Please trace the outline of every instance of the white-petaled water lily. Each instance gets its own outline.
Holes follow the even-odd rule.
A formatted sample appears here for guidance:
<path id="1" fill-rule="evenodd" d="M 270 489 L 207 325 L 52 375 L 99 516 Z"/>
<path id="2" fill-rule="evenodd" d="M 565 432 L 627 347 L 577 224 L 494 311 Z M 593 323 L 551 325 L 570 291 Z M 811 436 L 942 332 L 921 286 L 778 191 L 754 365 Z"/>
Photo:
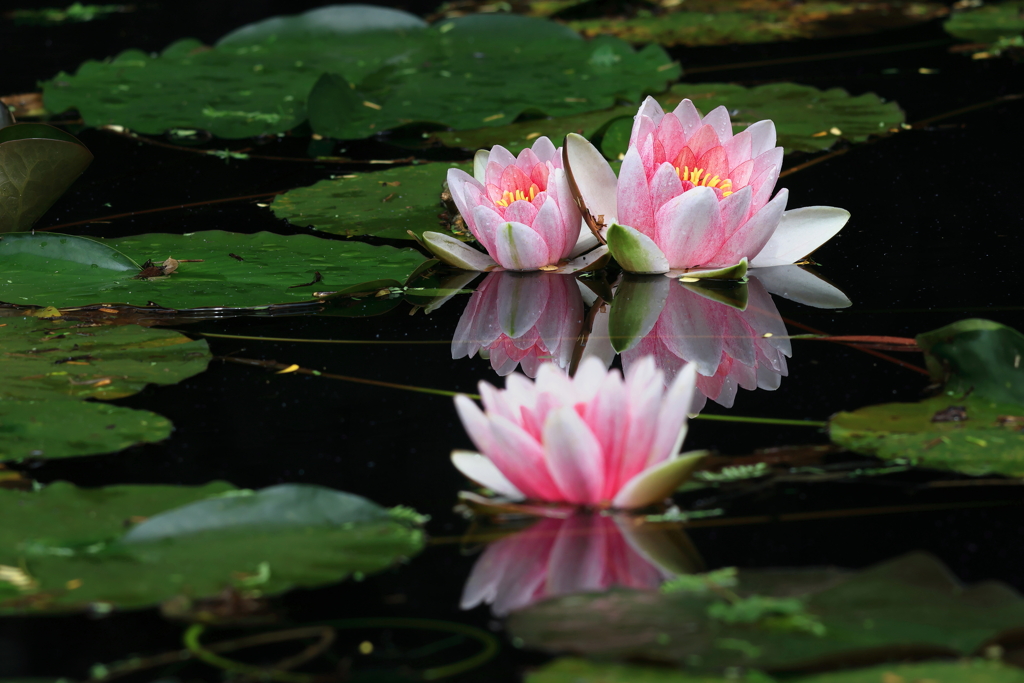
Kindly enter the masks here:
<path id="1" fill-rule="evenodd" d="M 782 164 L 783 148 L 777 146 L 773 121 L 761 120 L 735 136 L 727 109 L 718 107 L 702 118 L 690 99 L 683 100 L 674 111 L 666 115 L 656 101 L 648 96 L 635 117 L 630 142 L 617 179 L 599 151 L 581 135 L 569 134 L 564 148 L 565 166 L 584 207 L 602 228 L 612 256 L 627 272 L 679 274 L 741 280 L 747 269 L 791 264 L 809 254 L 837 233 L 849 219 L 849 212 L 839 208 L 816 206 L 786 211 L 789 190 L 783 189 L 771 198 Z"/>
<path id="2" fill-rule="evenodd" d="M 572 273 L 592 265 L 607 251 L 602 247 L 584 254 L 597 244 L 589 233 L 581 239 L 581 215 L 570 191 L 562 165 L 562 153 L 545 137 L 538 137 L 531 148 L 524 149 L 517 157 L 501 146 L 496 146 L 490 151 L 480 150 L 475 156 L 473 177 L 459 169 L 449 169 L 447 179 L 452 198 L 470 231 L 485 250 L 486 255 L 449 235 L 428 231 L 423 234 L 424 243 L 433 254 L 450 265 L 467 270 L 490 271 L 498 268 L 519 271 L 546 270 Z"/>

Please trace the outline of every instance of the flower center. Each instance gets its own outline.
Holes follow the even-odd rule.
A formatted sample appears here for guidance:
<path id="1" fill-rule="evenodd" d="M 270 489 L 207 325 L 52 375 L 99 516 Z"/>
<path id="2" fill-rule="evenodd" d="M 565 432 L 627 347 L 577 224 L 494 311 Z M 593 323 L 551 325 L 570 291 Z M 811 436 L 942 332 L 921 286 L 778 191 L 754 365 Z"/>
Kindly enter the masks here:
<path id="1" fill-rule="evenodd" d="M 712 176 L 706 173 L 704 169 L 695 168 L 691 169 L 686 165 L 681 168 L 675 167 L 676 172 L 682 181 L 689 181 L 695 186 L 705 186 L 722 190 L 722 197 L 730 196 L 731 192 L 732 182 L 728 179 L 722 179 L 717 175 Z"/>
<path id="2" fill-rule="evenodd" d="M 526 191 L 518 189 L 513 192 L 508 190 L 504 191 L 501 198 L 494 203 L 500 206 L 507 208 L 512 202 L 523 200 L 532 202 L 536 197 L 540 189 L 535 182 Z"/>

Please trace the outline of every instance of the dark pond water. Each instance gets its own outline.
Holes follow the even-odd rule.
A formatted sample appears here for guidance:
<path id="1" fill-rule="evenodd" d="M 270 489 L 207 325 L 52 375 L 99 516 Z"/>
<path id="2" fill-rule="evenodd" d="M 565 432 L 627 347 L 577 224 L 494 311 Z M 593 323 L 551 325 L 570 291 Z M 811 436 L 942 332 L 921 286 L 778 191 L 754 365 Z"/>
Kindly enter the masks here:
<path id="1" fill-rule="evenodd" d="M 983 317 L 1023 330 L 1019 259 L 1024 252 L 1020 205 L 1023 99 L 970 108 L 1021 91 L 1021 67 L 1006 59 L 976 60 L 951 52 L 940 21 L 849 38 L 672 50 L 694 82 L 727 81 L 750 85 L 784 80 L 898 100 L 910 124 L 965 110 L 883 139 L 852 146 L 847 153 L 782 178 L 795 204 L 846 207 L 854 217 L 840 235 L 815 254 L 821 271 L 854 302 L 842 310 L 812 308 L 775 296 L 775 306 L 793 334 L 810 328 L 832 334 L 910 336 L 966 318 Z M 314 483 L 356 493 L 386 506 L 406 505 L 430 516 L 428 548 L 411 562 L 356 582 L 288 593 L 271 601 L 286 626 L 357 617 L 425 618 L 470 625 L 496 635 L 500 649 L 493 659 L 453 680 L 516 681 L 548 655 L 512 647 L 501 622 L 486 605 L 460 610 L 461 593 L 481 550 L 474 541 L 459 542 L 471 523 L 452 510 L 466 481 L 448 462 L 451 449 L 471 447 L 449 398 L 298 374 L 278 376 L 256 368 L 214 361 L 206 372 L 173 386 L 149 388 L 118 404 L 155 411 L 174 421 L 171 439 L 109 455 L 43 463 L 25 472 L 41 484 L 63 479 L 85 487 L 119 484 L 197 484 L 224 479 L 240 487 L 259 488 L 281 483 Z M 1019 486 L 933 484 L 966 479 L 957 474 L 912 469 L 871 478 L 762 480 L 734 487 L 676 495 L 681 508 L 722 509 L 721 516 L 692 523 L 686 531 L 707 568 L 837 566 L 856 570 L 916 549 L 934 553 L 964 582 L 995 579 L 1024 590 L 1024 530 Z M 182 332 L 387 343 L 340 345 L 209 339 L 213 354 L 273 360 L 365 379 L 472 393 L 478 380 L 499 381 L 486 359 L 452 359 L 451 342 L 470 296 L 463 293 L 427 316 L 404 303 L 385 314 L 361 319 L 326 315 L 239 317 L 174 325 Z M 300 187 L 338 172 L 338 168 L 306 163 L 221 160 L 138 143 L 88 128 L 76 133 L 97 157 L 90 169 L 37 225 L 74 223 L 98 216 Z M 85 24 L 38 27 L 0 20 L 1 93 L 28 92 L 58 71 L 132 47 L 152 52 L 185 35 L 211 42 L 234 26 L 316 5 L 268 2 L 140 4 L 136 11 Z M 929 378 L 850 346 L 795 340 L 786 376 L 776 391 L 739 391 L 731 411 L 709 400 L 703 413 L 821 421 L 838 411 L 891 401 L 919 401 Z M 180 649 L 182 626 L 149 609 L 102 617 L 0 617 L 0 677 L 88 677 L 91 665 Z M 249 202 L 230 202 L 67 228 L 70 234 L 111 237 L 152 232 L 192 232 L 209 229 L 305 233 Z M 686 445 L 736 457 L 764 448 L 828 444 L 827 435 L 813 427 L 693 420 Z M 354 656 L 360 641 L 393 642 L 406 658 L 357 661 L 356 670 L 379 669 L 377 680 L 399 680 L 398 666 L 420 669 L 473 656 L 478 646 L 470 641 L 416 660 L 408 652 L 442 636 L 365 627 L 340 632 L 335 661 Z M 347 155 L 358 158 L 399 158 L 409 154 L 383 139 L 348 145 Z M 881 462 L 851 453 L 832 453 L 805 461 L 820 467 L 879 467 Z M 161 673 L 182 680 L 217 680 L 219 672 L 195 664 Z M 268 155 L 304 156 L 306 143 L 286 138 L 263 146 Z M 700 67 L 766 61 L 779 63 L 700 71 Z M 293 652 L 268 646 L 261 655 L 267 662 Z M 463 159 L 462 153 L 434 149 L 427 157 Z M 788 169 L 812 157 L 798 153 L 785 158 Z M 821 55 L 861 50 L 853 56 L 825 59 Z M 891 354 L 921 366 L 918 354 Z M 424 15 L 432 6 L 406 7 Z"/>

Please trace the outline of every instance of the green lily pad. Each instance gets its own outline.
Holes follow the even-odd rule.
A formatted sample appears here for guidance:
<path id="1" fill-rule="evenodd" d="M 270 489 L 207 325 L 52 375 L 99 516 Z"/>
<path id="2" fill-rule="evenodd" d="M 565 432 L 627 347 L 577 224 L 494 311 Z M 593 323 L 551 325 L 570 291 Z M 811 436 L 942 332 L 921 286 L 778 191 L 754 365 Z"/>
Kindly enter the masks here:
<path id="1" fill-rule="evenodd" d="M 20 25 L 50 25 L 88 22 L 98 18 L 105 18 L 110 14 L 133 11 L 134 7 L 123 5 L 89 5 L 75 2 L 64 8 L 21 9 L 10 11 L 7 15 Z"/>
<path id="2" fill-rule="evenodd" d="M 755 4 L 739 0 L 689 0 L 676 6 L 677 10 L 655 15 L 650 12 L 626 19 L 620 17 L 570 21 L 569 25 L 587 36 L 614 35 L 635 43 L 656 43 L 664 45 L 718 45 L 734 43 L 760 43 L 806 38 L 822 38 L 870 33 L 875 31 L 913 25 L 945 14 L 945 7 L 939 3 L 911 2 L 889 2 L 872 4 L 859 2 L 807 2 L 794 5 L 784 0 L 767 0 Z"/>
<path id="3" fill-rule="evenodd" d="M 726 106 L 731 113 L 734 132 L 739 132 L 758 120 L 771 119 L 775 122 L 779 143 L 787 152 L 800 151 L 814 152 L 830 148 L 840 139 L 861 143 L 871 135 L 884 134 L 905 122 L 904 113 L 895 102 L 885 102 L 875 94 L 867 93 L 853 97 L 840 88 L 822 90 L 792 83 L 774 83 L 749 88 L 733 84 L 711 83 L 694 84 L 682 83 L 672 86 L 668 93 L 655 97 L 668 111 L 685 98 L 690 98 L 704 114 L 719 106 Z M 477 149 L 500 144 L 515 152 L 531 144 L 537 135 L 546 135 L 558 144 L 570 132 L 579 132 L 589 138 L 596 139 L 606 158 L 615 159 L 626 151 L 636 105 L 631 105 L 575 116 L 520 122 L 507 127 L 435 133 L 433 137 L 446 145 Z"/>
<path id="4" fill-rule="evenodd" d="M 634 590 L 562 597 L 536 604 L 512 615 L 508 623 L 510 633 L 527 647 L 618 660 L 642 660 L 695 665 L 712 669 L 730 666 L 786 671 L 839 664 L 866 665 L 898 657 L 955 657 L 975 652 L 1004 633 L 1024 627 L 1024 599 L 1005 584 L 988 582 L 965 588 L 955 581 L 942 563 L 930 555 L 915 552 L 853 574 L 816 570 L 740 570 L 738 592 L 748 604 L 774 597 L 777 604 L 799 601 L 808 617 L 806 623 L 778 617 L 749 621 L 730 617 L 722 599 L 712 592 L 676 592 L 665 594 Z"/>
<path id="5" fill-rule="evenodd" d="M 950 469 L 973 475 L 994 473 L 1018 477 L 1024 476 L 1024 371 L 1020 364 L 1024 351 L 1024 336 L 1015 330 L 991 321 L 972 319 L 963 321 L 917 336 L 918 345 L 924 350 L 927 365 L 935 381 L 944 385 L 944 394 L 916 403 L 892 403 L 866 407 L 852 412 L 841 412 L 830 418 L 829 437 L 836 443 L 854 451 L 889 459 L 901 458 L 922 466 Z"/>
<path id="6" fill-rule="evenodd" d="M 95 455 L 116 452 L 136 444 L 157 442 L 168 438 L 172 430 L 171 421 L 152 412 L 87 401 L 58 400 L 0 400 L 0 460 L 17 462 L 27 459 L 51 459 Z"/>
<path id="7" fill-rule="evenodd" d="M 980 43 L 995 43 L 1002 38 L 1010 38 L 1024 34 L 1024 1 L 1011 1 L 994 4 L 988 4 L 960 11 L 954 11 L 943 26 L 947 33 L 957 38 Z"/>
<path id="8" fill-rule="evenodd" d="M 510 123 L 523 113 L 563 116 L 606 108 L 621 100 L 636 101 L 646 92 L 662 91 L 681 71 L 659 46 L 649 46 L 636 52 L 628 43 L 609 37 L 584 42 L 574 31 L 549 20 L 509 15 L 471 16 L 442 22 L 429 28 L 368 26 L 362 32 L 343 29 L 366 8 L 338 6 L 316 10 L 316 21 L 280 21 L 249 31 L 241 28 L 210 49 L 192 38 L 174 43 L 158 56 L 131 49 L 106 62 L 86 61 L 73 76 L 63 72 L 43 85 L 46 108 L 54 112 L 76 107 L 88 125 L 118 124 L 149 135 L 176 128 L 200 128 L 227 139 L 287 131 L 309 117 L 316 133 L 339 138 L 364 138 L 392 128 L 423 122 L 459 129 Z"/>
<path id="9" fill-rule="evenodd" d="M 211 357 L 206 340 L 194 341 L 175 331 L 129 325 L 110 327 L 79 327 L 71 324 L 30 318 L 5 318 L 0 329 L 0 399 L 88 398 L 115 399 L 133 395 L 149 384 L 172 384 L 204 371 Z"/>
<path id="10" fill-rule="evenodd" d="M 92 161 L 93 156 L 86 147 L 70 134 L 49 125 L 36 123 L 22 123 L 0 127 L 0 234 L 29 229 L 59 198 Z"/>
<path id="11" fill-rule="evenodd" d="M 418 251 L 319 238 L 305 235 L 282 236 L 265 232 L 247 235 L 218 231 L 209 231 L 182 235 L 154 234 L 98 241 L 139 263 L 177 259 L 196 259 L 202 262 L 183 262 L 167 277 L 145 280 L 135 279 L 130 271 L 116 271 L 66 258 L 39 253 L 21 246 L 8 255 L 7 237 L 0 241 L 0 258 L 5 262 L 0 281 L 0 300 L 17 305 L 45 305 L 59 308 L 101 303 L 141 306 L 152 304 L 172 309 L 221 308 L 253 309 L 278 304 L 310 302 L 319 299 L 314 292 L 343 290 L 365 282 L 388 278 L 402 283 L 425 259 Z M 58 242 L 62 239 L 75 240 L 82 238 L 42 233 L 19 237 L 19 241 Z"/>
<path id="12" fill-rule="evenodd" d="M 928 681 L 934 683 L 1024 683 L 1024 670 L 995 661 L 980 659 L 962 659 L 957 661 L 935 661 L 912 663 L 890 663 L 878 666 L 801 676 L 798 683 L 900 683 Z M 768 683 L 777 680 L 759 671 L 747 671 L 744 676 L 727 678 L 648 666 L 594 662 L 579 659 L 563 658 L 550 663 L 527 675 L 526 683 Z"/>
<path id="13" fill-rule="evenodd" d="M 358 496 L 311 485 L 281 485 L 255 492 L 233 490 L 228 484 L 216 483 L 199 488 L 160 486 L 119 486 L 87 490 L 60 481 L 37 492 L 0 491 L 0 513 L 5 521 L 0 537 L 0 564 L 22 570 L 5 584 L 0 579 L 0 614 L 80 611 L 101 603 L 108 608 L 139 608 L 179 597 L 194 600 L 215 596 L 227 587 L 256 594 L 274 594 L 299 586 L 314 586 L 339 581 L 350 575 L 379 571 L 419 552 L 423 544 L 421 517 L 404 509 L 389 510 Z"/>
<path id="14" fill-rule="evenodd" d="M 271 207 L 275 215 L 296 225 L 345 236 L 367 235 L 395 239 L 410 239 L 409 230 L 418 235 L 427 230 L 451 233 L 444 225 L 439 225 L 438 215 L 446 210 L 440 200 L 448 169 L 453 166 L 472 173 L 472 164 L 445 164 L 436 163 L 407 166 L 370 173 L 355 174 L 321 181 L 309 187 L 294 189 L 276 197 Z"/>

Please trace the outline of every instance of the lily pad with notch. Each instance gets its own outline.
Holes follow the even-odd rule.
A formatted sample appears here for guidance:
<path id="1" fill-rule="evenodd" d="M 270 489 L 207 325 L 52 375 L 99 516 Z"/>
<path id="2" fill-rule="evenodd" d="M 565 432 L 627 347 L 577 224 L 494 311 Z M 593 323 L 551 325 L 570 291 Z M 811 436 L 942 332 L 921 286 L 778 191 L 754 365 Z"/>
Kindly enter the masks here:
<path id="1" fill-rule="evenodd" d="M 16 123 L 0 126 L 0 233 L 28 230 L 60 197 L 92 162 L 93 155 L 77 138 L 55 127 L 39 123 Z M 0 106 L 6 110 L 6 105 L 0 102 Z"/>
<path id="2" fill-rule="evenodd" d="M 948 469 L 971 475 L 998 474 L 1024 478 L 1024 366 L 1024 335 L 1006 326 L 986 320 L 969 319 L 920 335 L 916 339 L 924 352 L 928 368 L 934 380 L 944 387 L 942 394 L 917 403 L 893 403 L 871 406 L 833 416 L 829 424 L 829 434 L 833 442 L 857 452 L 888 459 L 905 459 L 920 466 Z"/>
<path id="3" fill-rule="evenodd" d="M 45 234 L 6 236 L 0 242 L 0 258 L 4 259 L 3 287 L 0 299 L 9 304 L 54 306 L 60 308 L 102 303 L 143 307 L 154 305 L 169 309 L 261 309 L 276 304 L 310 304 L 322 299 L 318 292 L 357 288 L 361 283 L 386 278 L 403 282 L 426 259 L 418 251 L 299 235 L 283 236 L 265 232 L 245 235 L 221 231 L 208 231 L 181 235 L 151 234 L 108 240 L 90 240 L 63 235 Z M 121 269 L 126 262 L 143 263 L 149 260 L 161 262 L 172 256 L 181 262 L 176 271 L 166 276 L 139 280 L 140 271 Z M 78 245 L 91 256 L 83 259 L 73 252 Z M 313 286 L 316 271 L 323 278 Z M 98 249 L 107 260 L 99 260 Z M 53 251 L 58 243 L 63 250 Z"/>
<path id="4" fill-rule="evenodd" d="M 408 509 L 386 509 L 362 497 L 318 486 L 287 484 L 256 491 L 237 490 L 222 482 L 199 487 L 129 486 L 83 489 L 60 481 L 35 492 L 0 491 L 0 509 L 6 524 L 0 534 L 0 564 L 22 570 L 21 584 L 0 593 L 0 613 L 14 614 L 83 611 L 97 604 L 123 609 L 151 606 L 179 596 L 194 600 L 215 596 L 227 588 L 249 596 L 276 594 L 297 586 L 315 586 L 339 581 L 351 575 L 377 572 L 418 553 L 423 545 L 422 518 Z"/>

